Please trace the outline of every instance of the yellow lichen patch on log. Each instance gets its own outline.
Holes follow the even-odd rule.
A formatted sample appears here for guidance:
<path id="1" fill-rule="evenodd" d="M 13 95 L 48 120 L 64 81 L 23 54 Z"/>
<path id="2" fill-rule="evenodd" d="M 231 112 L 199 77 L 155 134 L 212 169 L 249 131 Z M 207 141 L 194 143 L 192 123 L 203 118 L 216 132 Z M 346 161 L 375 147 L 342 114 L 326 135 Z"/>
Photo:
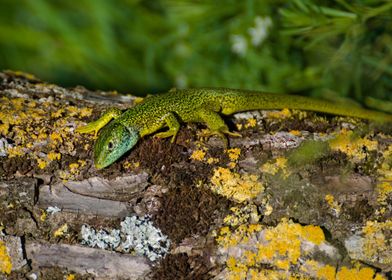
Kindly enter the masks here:
<path id="1" fill-rule="evenodd" d="M 245 223 L 238 226 L 225 226 L 221 228 L 217 235 L 216 240 L 221 251 L 227 253 L 226 263 L 227 273 L 226 278 L 231 280 L 238 279 L 319 279 L 324 280 L 347 279 L 375 279 L 380 280 L 385 279 L 383 275 L 378 273 L 372 268 L 360 265 L 359 263 L 352 268 L 344 266 L 338 268 L 333 265 L 320 262 L 316 252 L 320 252 L 320 248 L 312 250 L 318 246 L 331 246 L 326 244 L 324 233 L 319 226 L 309 225 L 304 226 L 286 219 L 283 219 L 276 227 L 266 227 L 259 224 L 250 224 L 246 222 L 247 219 L 238 218 L 234 224 L 241 221 Z M 231 214 L 226 220 L 232 220 Z M 235 214 L 238 209 L 231 209 Z"/>
<path id="2" fill-rule="evenodd" d="M 8 254 L 7 249 L 4 242 L 0 240 L 0 273 L 10 274 L 11 273 L 12 265 L 10 256 Z"/>
<path id="3" fill-rule="evenodd" d="M 53 235 L 55 236 L 53 237 L 61 237 L 63 236 L 67 233 L 69 228 L 68 229 L 68 224 L 65 224 L 63 225 L 56 230 Z"/>
<path id="4" fill-rule="evenodd" d="M 274 158 L 273 162 L 267 162 L 262 165 L 260 169 L 263 173 L 267 173 L 272 175 L 276 175 L 278 172 L 282 172 L 283 175 L 286 179 L 290 174 L 290 172 L 287 167 L 287 163 L 288 159 L 283 157 L 279 157 L 275 159 Z"/>
<path id="5" fill-rule="evenodd" d="M 375 271 L 371 268 L 367 267 L 361 268 L 360 269 L 354 268 L 350 269 L 346 267 L 342 267 L 337 273 L 336 276 L 336 280 L 340 280 L 353 279 L 363 280 L 374 279 Z M 380 279 L 384 279 L 382 278 L 377 278 Z M 378 277 L 382 277 L 381 275 Z"/>
<path id="6" fill-rule="evenodd" d="M 328 194 L 324 197 L 327 203 L 333 212 L 334 212 L 335 216 L 339 216 L 339 215 L 341 211 L 341 205 L 336 201 L 334 196 L 332 194 Z"/>
<path id="7" fill-rule="evenodd" d="M 387 149 L 383 152 L 383 160 L 377 172 L 378 172 L 378 179 L 377 188 L 378 196 L 377 200 L 380 204 L 381 205 L 386 206 L 387 204 L 387 200 L 390 195 L 392 192 L 392 145 L 389 145 Z"/>
<path id="8" fill-rule="evenodd" d="M 390 232 L 392 228 L 392 220 L 388 220 L 384 222 L 371 221 L 367 221 L 366 225 L 363 227 L 362 232 L 364 235 L 363 246 L 363 250 L 366 257 L 371 260 L 376 260 L 381 263 L 388 264 L 392 264 L 392 255 L 390 254 L 391 250 L 390 246 L 390 242 L 385 234 Z"/>
<path id="9" fill-rule="evenodd" d="M 256 127 L 257 123 L 257 120 L 254 118 L 251 118 L 247 119 L 247 121 L 245 125 L 245 128 L 252 128 Z"/>
<path id="10" fill-rule="evenodd" d="M 373 151 L 377 150 L 378 145 L 377 141 L 370 140 L 369 137 L 360 138 L 355 136 L 353 131 L 348 130 L 344 129 L 340 131 L 339 136 L 337 136 L 329 142 L 330 148 L 335 151 L 339 151 L 346 154 L 355 161 L 360 161 L 365 159 L 367 155 L 367 151 Z"/>
<path id="11" fill-rule="evenodd" d="M 248 204 L 243 207 L 232 207 L 230 208 L 231 214 L 227 215 L 224 219 L 224 223 L 229 226 L 234 227 L 247 223 L 248 221 L 257 222 L 260 218 L 258 211 L 256 206 L 252 204 Z"/>
<path id="12" fill-rule="evenodd" d="M 79 123 L 78 118 L 87 117 L 92 114 L 92 108 L 71 106 L 62 103 L 49 98 L 44 98 L 37 100 L 32 100 L 27 97 L 12 98 L 4 96 L 0 98 L 0 138 L 12 139 L 12 144 L 7 149 L 5 154 L 9 157 L 25 157 L 36 162 L 36 166 L 40 169 L 45 169 L 53 161 L 61 160 L 61 154 L 66 153 L 70 154 L 74 153 L 76 143 L 81 142 L 81 138 L 75 137 L 74 129 Z"/>
<path id="13" fill-rule="evenodd" d="M 292 115 L 291 111 L 287 108 L 285 108 L 280 111 L 271 111 L 267 113 L 268 118 L 283 119 L 285 119 L 291 117 Z"/>
<path id="14" fill-rule="evenodd" d="M 204 150 L 195 150 L 190 157 L 190 159 L 191 159 L 198 161 L 203 161 L 205 159 L 206 153 Z"/>
<path id="15" fill-rule="evenodd" d="M 226 151 L 228 155 L 230 160 L 233 161 L 237 161 L 241 153 L 241 149 L 239 148 L 231 148 Z"/>
<path id="16" fill-rule="evenodd" d="M 254 268 L 265 265 L 273 266 L 276 273 L 284 273 L 285 277 L 290 276 L 286 273 L 292 265 L 297 265 L 300 258 L 306 256 L 307 253 L 301 247 L 303 242 L 309 242 L 315 245 L 319 245 L 325 241 L 325 237 L 323 232 L 319 227 L 311 225 L 305 226 L 284 219 L 275 227 L 264 227 L 259 224 L 243 224 L 231 230 L 228 226 L 221 228 L 216 240 L 218 245 L 229 250 L 235 246 L 246 249 L 241 250 L 241 254 L 237 253 L 228 257 L 226 264 L 229 271 L 229 279 L 246 279 L 247 275 L 252 277 L 269 275 L 273 271 L 263 270 L 258 270 Z M 253 241 L 252 245 L 248 243 Z"/>
<path id="17" fill-rule="evenodd" d="M 227 168 L 219 167 L 214 170 L 214 173 L 211 179 L 211 189 L 215 192 L 221 195 L 238 202 L 243 202 L 247 200 L 251 200 L 264 191 L 264 188 L 260 181 L 257 175 L 242 174 L 236 173 Z"/>

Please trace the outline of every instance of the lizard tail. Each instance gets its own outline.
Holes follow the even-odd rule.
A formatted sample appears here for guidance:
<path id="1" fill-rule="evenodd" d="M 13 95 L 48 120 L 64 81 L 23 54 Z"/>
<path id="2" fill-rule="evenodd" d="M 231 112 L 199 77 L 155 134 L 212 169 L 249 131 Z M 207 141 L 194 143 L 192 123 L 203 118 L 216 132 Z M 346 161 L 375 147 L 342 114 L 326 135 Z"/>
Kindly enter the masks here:
<path id="1" fill-rule="evenodd" d="M 257 92 L 253 91 L 244 92 L 244 91 L 229 90 L 223 97 L 222 102 L 222 113 L 227 115 L 242 111 L 266 109 L 281 109 L 286 108 L 304 110 L 313 111 L 337 115 L 354 117 L 371 120 L 379 122 L 392 122 L 392 115 L 380 112 L 365 109 L 360 107 L 338 104 L 331 102 L 300 96 L 287 95 Z"/>

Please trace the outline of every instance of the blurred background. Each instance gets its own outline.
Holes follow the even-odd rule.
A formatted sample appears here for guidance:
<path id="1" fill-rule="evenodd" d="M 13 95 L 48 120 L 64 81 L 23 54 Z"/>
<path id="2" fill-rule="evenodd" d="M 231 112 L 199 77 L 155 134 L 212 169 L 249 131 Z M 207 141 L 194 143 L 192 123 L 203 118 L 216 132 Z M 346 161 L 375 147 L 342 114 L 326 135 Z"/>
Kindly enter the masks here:
<path id="1" fill-rule="evenodd" d="M 363 103 L 370 97 L 392 102 L 392 0 L 293 0 L 289 1 L 269 0 L 178 1 L 162 0 L 106 0 L 53 1 L 37 0 L 0 0 L 0 69 L 20 70 L 31 73 L 44 80 L 66 86 L 83 85 L 91 89 L 115 90 L 138 95 L 165 91 L 172 87 L 182 88 L 187 87 L 217 86 L 309 95 L 335 100 L 348 99 Z"/>

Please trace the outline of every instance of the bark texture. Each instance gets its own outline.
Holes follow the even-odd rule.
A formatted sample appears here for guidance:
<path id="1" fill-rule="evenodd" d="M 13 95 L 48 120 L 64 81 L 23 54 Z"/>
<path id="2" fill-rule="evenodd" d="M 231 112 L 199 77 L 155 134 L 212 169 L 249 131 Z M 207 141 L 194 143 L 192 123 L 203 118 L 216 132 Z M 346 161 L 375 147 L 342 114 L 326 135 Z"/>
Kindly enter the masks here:
<path id="1" fill-rule="evenodd" d="M 31 75 L 13 72 L 1 72 L 0 80 L 0 278 L 79 279 L 249 279 L 295 276 L 299 278 L 330 279 L 386 279 L 392 275 L 392 207 L 392 125 L 371 123 L 350 118 L 329 116 L 307 112 L 285 110 L 270 112 L 265 111 L 237 114 L 226 121 L 244 137 L 229 139 L 230 147 L 225 148 L 220 138 L 205 139 L 198 134 L 203 124 L 184 124 L 174 145 L 167 139 L 145 138 L 119 161 L 104 170 L 95 170 L 92 160 L 93 135 L 82 135 L 75 132 L 76 127 L 97 118 L 106 107 L 115 106 L 124 109 L 134 106 L 140 99 L 130 95 L 120 95 L 115 92 L 90 91 L 82 87 L 67 89 L 40 81 Z"/>

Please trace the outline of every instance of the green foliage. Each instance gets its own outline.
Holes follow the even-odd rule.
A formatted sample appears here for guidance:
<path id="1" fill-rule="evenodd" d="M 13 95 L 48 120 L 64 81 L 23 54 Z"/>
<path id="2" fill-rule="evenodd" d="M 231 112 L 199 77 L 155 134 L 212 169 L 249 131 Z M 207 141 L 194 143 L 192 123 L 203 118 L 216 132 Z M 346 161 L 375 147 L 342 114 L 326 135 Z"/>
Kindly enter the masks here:
<path id="1" fill-rule="evenodd" d="M 363 102 L 365 97 L 372 96 L 378 99 L 391 100 L 392 76 L 392 2 L 383 0 L 331 1 L 311 0 L 276 1 L 272 0 L 221 1 L 163 0 L 119 0 L 115 1 L 95 0 L 66 1 L 24 0 L 17 1 L 1 0 L 0 5 L 0 67 L 30 72 L 46 80 L 65 85 L 83 84 L 92 88 L 115 89 L 137 93 L 165 90 L 171 87 L 219 86 L 316 95 L 328 98 L 347 97 Z"/>

